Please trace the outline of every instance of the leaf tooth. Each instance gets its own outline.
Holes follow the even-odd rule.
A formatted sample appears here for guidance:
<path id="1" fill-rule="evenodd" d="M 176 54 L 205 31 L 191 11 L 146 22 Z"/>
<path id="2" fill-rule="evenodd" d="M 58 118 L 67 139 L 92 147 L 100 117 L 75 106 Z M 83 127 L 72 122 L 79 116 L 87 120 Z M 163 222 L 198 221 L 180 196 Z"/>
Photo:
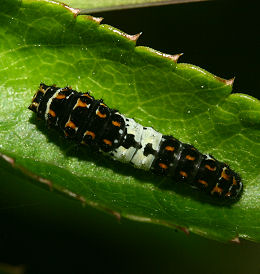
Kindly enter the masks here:
<path id="1" fill-rule="evenodd" d="M 139 38 L 141 36 L 142 32 L 138 33 L 134 35 L 125 34 L 125 37 L 131 41 L 136 42 Z"/>
<path id="2" fill-rule="evenodd" d="M 73 13 L 75 19 L 80 13 L 80 9 L 76 8 L 73 8 L 63 3 L 58 3 L 60 4 L 65 8 L 71 12 Z"/>
<path id="3" fill-rule="evenodd" d="M 116 219 L 120 224 L 121 218 L 121 214 L 117 211 L 111 209 L 107 207 L 96 202 L 90 201 L 91 200 L 86 201 L 85 199 L 86 204 L 88 204 L 88 205 L 93 207 L 97 209 L 105 212 L 112 215 L 112 216 L 116 218 Z M 85 206 L 85 202 L 83 205 Z"/>
<path id="4" fill-rule="evenodd" d="M 176 64 L 178 61 L 178 59 L 185 53 L 181 53 L 179 54 L 171 55 L 171 58 L 169 59 L 172 59 Z"/>
<path id="5" fill-rule="evenodd" d="M 226 79 L 216 76 L 214 76 L 216 80 L 217 80 L 223 83 L 228 86 L 231 86 L 232 88 L 235 78 L 236 77 L 234 77 L 230 79 Z"/>
<path id="6" fill-rule="evenodd" d="M 228 85 L 233 86 L 234 80 L 235 82 L 235 77 L 232 78 L 228 80 L 226 80 L 226 85 Z"/>
<path id="7" fill-rule="evenodd" d="M 112 210 L 110 213 L 116 218 L 119 223 L 121 220 L 121 214 L 119 212 Z"/>
<path id="8" fill-rule="evenodd" d="M 14 167 L 15 162 L 14 158 L 12 158 L 4 154 L 0 153 L 0 157 Z"/>
<path id="9" fill-rule="evenodd" d="M 83 15 L 86 19 L 91 20 L 99 24 L 101 23 L 104 18 L 102 17 L 96 17 L 89 15 Z M 80 13 L 79 15 L 81 15 Z"/>
<path id="10" fill-rule="evenodd" d="M 232 242 L 238 244 L 240 244 L 240 240 L 238 236 L 230 240 Z"/>
<path id="11" fill-rule="evenodd" d="M 48 186 L 51 191 L 53 189 L 53 185 L 51 181 L 35 174 L 28 170 L 24 167 L 16 163 L 14 158 L 11 157 L 7 155 L 0 153 L 0 157 L 7 162 L 14 168 L 20 171 L 27 176 L 39 182 Z"/>
<path id="12" fill-rule="evenodd" d="M 147 47 L 146 47 L 140 46 L 142 47 L 138 47 L 141 48 L 145 49 L 156 55 L 161 57 L 175 62 L 176 63 L 178 61 L 179 57 L 183 55 L 183 53 L 179 54 L 172 55 L 170 54 L 163 53 L 157 50 Z"/>
<path id="13" fill-rule="evenodd" d="M 187 235 L 191 234 L 190 233 L 190 230 L 186 227 L 185 227 L 168 222 L 163 221 L 158 219 L 149 218 L 141 216 L 134 215 L 128 214 L 124 214 L 123 217 L 130 219 L 130 220 L 142 222 L 151 223 L 164 225 L 164 226 L 172 228 L 179 230 L 183 232 Z"/>
<path id="14" fill-rule="evenodd" d="M 92 16 L 92 20 L 98 23 L 99 25 L 103 20 L 105 18 L 101 17 L 96 17 Z"/>
<path id="15" fill-rule="evenodd" d="M 39 181 L 39 182 L 44 184 L 48 186 L 51 192 L 53 189 L 53 183 L 49 180 L 45 178 L 38 176 L 34 174 L 32 174 L 31 177 Z M 25 174 L 30 176 L 29 172 L 28 174 L 27 171 L 28 170 L 23 169 L 26 171 L 23 171 L 22 167 L 21 169 Z"/>
<path id="16" fill-rule="evenodd" d="M 58 190 L 62 192 L 62 193 L 67 195 L 75 199 L 80 201 L 81 202 L 84 207 L 86 203 L 86 199 L 82 196 L 74 192 L 73 192 L 66 188 L 58 188 Z"/>
<path id="17" fill-rule="evenodd" d="M 180 226 L 176 226 L 176 228 L 183 232 L 187 235 L 189 235 L 190 232 L 188 228 Z"/>
<path id="18" fill-rule="evenodd" d="M 111 31 L 115 34 L 120 36 L 129 41 L 135 43 L 142 33 L 143 32 L 138 33 L 134 35 L 131 35 L 124 32 L 116 28 L 106 24 L 101 24 L 101 26 L 100 27 L 107 30 Z"/>

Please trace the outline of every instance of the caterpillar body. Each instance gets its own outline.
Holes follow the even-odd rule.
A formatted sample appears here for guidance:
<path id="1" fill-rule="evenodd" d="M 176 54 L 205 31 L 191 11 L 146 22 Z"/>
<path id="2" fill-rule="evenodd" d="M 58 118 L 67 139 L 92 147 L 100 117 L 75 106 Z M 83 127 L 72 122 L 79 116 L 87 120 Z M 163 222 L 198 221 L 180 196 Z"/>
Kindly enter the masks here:
<path id="1" fill-rule="evenodd" d="M 38 117 L 46 120 L 49 125 L 59 128 L 63 132 L 65 136 L 72 139 L 81 144 L 94 146 L 104 153 L 109 155 L 114 159 L 124 163 L 132 163 L 134 167 L 150 171 L 158 175 L 172 177 L 174 181 L 186 183 L 195 188 L 220 199 L 231 200 L 239 197 L 242 191 L 243 187 L 240 176 L 236 173 L 226 164 L 217 160 L 212 156 L 207 154 L 203 154 L 190 144 L 183 143 L 172 136 L 164 135 L 150 127 L 144 127 L 133 119 L 128 118 L 114 109 L 109 108 L 102 99 L 97 100 L 88 93 L 83 93 L 73 90 L 69 87 L 61 88 L 54 86 L 49 86 L 42 83 L 34 96 L 29 109 L 36 113 Z"/>

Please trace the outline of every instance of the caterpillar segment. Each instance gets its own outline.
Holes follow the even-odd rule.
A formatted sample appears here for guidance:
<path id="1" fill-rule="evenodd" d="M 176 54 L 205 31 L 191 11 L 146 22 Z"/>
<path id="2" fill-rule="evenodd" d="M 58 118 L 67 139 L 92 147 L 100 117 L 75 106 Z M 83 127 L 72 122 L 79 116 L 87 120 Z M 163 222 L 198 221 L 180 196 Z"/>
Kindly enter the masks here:
<path id="1" fill-rule="evenodd" d="M 80 144 L 93 146 L 114 159 L 124 163 L 129 163 L 138 168 L 150 171 L 160 176 L 168 176 L 177 182 L 185 183 L 206 193 L 217 198 L 222 199 L 229 200 L 238 198 L 242 192 L 243 186 L 240 176 L 231 169 L 228 165 L 217 160 L 211 155 L 203 154 L 190 144 L 183 143 L 172 136 L 164 135 L 150 127 L 145 127 L 135 121 L 134 119 L 128 118 L 114 109 L 109 108 L 102 100 L 97 100 L 88 93 L 83 93 L 73 90 L 69 87 L 61 88 L 54 86 L 49 86 L 42 83 L 34 96 L 29 109 L 36 113 L 38 117 L 44 119 L 48 125 L 56 127 L 62 131 L 67 138 L 71 138 Z"/>

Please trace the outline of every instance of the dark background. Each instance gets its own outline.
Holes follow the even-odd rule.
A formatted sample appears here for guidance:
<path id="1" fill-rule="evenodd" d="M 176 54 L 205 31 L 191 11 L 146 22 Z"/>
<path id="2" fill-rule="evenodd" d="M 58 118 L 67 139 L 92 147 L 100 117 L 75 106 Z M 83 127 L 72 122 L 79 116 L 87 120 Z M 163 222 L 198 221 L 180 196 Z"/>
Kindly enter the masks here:
<path id="1" fill-rule="evenodd" d="M 13 186 L 14 191 L 10 191 L 8 184 L 10 178 L 1 171 L 0 206 L 0 262 L 25 266 L 27 273 L 199 273 L 260 274 L 260 245 L 242 240 L 240 245 L 232 243 L 219 243 L 192 234 L 188 236 L 183 233 L 159 226 L 123 220 L 119 223 L 115 218 L 90 208 L 83 208 L 79 203 L 51 193 L 32 185 L 17 181 Z M 130 34 L 143 32 L 136 45 L 148 46 L 169 54 L 185 53 L 179 61 L 197 65 L 221 77 L 229 79 L 235 76 L 234 92 L 242 92 L 260 98 L 258 70 L 259 56 L 259 25 L 258 10 L 255 4 L 247 1 L 243 3 L 237 2 L 210 2 L 135 9 L 94 14 L 105 18 L 103 22 L 114 26 Z"/>
<path id="2" fill-rule="evenodd" d="M 239 92 L 246 93 L 259 98 L 260 96 L 260 82 L 257 75 L 260 58 L 260 43 L 259 10 L 257 5 L 257 1 L 210 1 L 204 2 L 163 6 L 159 7 L 143 8 L 93 14 L 96 16 L 100 16 L 104 18 L 103 22 L 118 28 L 130 34 L 142 33 L 136 45 L 147 46 L 163 52 L 171 54 L 184 53 L 178 62 L 193 64 L 199 66 L 220 77 L 227 79 L 235 77 L 234 92 Z"/>

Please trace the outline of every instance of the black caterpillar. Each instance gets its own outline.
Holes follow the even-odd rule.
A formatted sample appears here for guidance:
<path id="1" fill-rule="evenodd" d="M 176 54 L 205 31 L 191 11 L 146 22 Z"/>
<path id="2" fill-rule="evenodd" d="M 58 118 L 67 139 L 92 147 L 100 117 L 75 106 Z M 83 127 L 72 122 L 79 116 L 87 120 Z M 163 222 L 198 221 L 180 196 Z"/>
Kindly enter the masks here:
<path id="1" fill-rule="evenodd" d="M 218 161 L 212 156 L 203 154 L 191 145 L 183 143 L 171 136 L 163 135 L 150 127 L 144 127 L 132 119 L 127 118 L 116 110 L 112 109 L 105 105 L 102 99 L 96 100 L 88 93 L 83 93 L 73 90 L 69 87 L 61 88 L 54 86 L 48 86 L 42 83 L 34 96 L 29 109 L 37 113 L 38 117 L 46 120 L 49 125 L 57 127 L 64 132 L 65 136 L 73 139 L 77 142 L 86 145 L 91 145 L 96 147 L 101 151 L 115 159 L 125 163 L 131 163 L 137 168 L 146 170 L 150 170 L 154 173 L 159 175 L 172 177 L 176 182 L 184 182 L 202 191 L 218 198 L 230 200 L 236 198 L 241 194 L 243 187 L 241 180 L 238 174 L 231 170 L 227 164 Z"/>

